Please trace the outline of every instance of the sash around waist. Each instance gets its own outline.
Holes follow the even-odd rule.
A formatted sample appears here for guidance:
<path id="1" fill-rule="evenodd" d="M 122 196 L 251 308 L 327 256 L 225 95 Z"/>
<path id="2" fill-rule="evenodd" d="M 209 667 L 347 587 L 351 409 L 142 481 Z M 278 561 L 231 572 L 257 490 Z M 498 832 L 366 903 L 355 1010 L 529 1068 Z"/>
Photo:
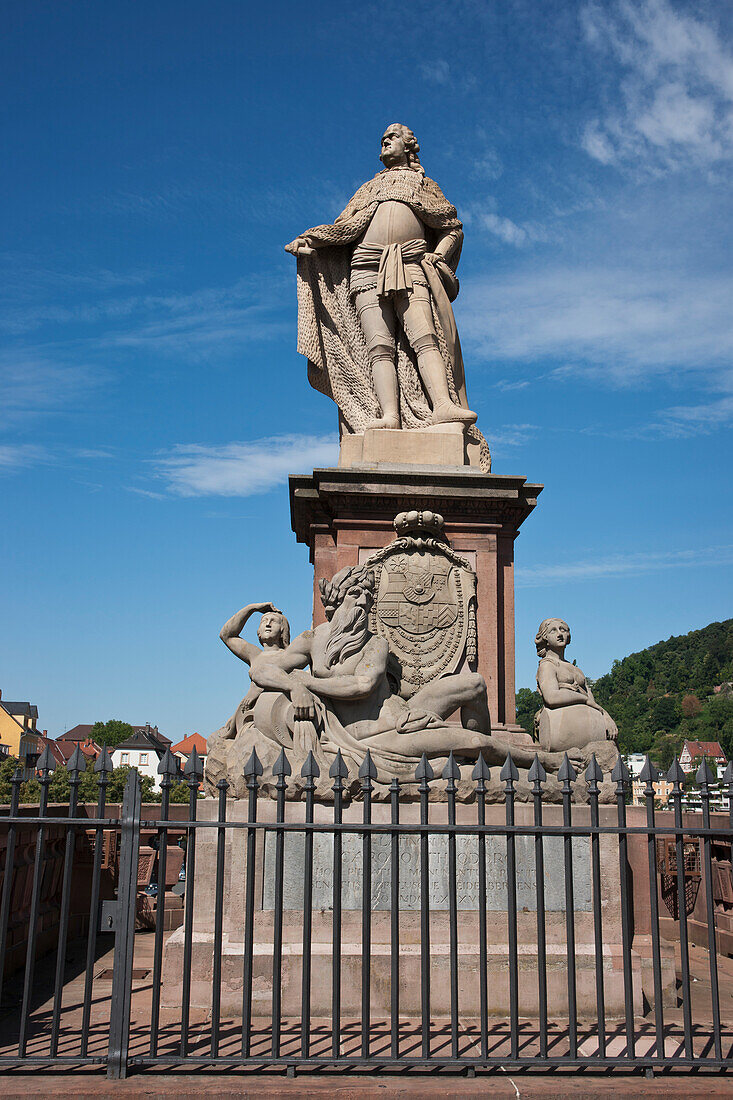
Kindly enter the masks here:
<path id="1" fill-rule="evenodd" d="M 352 258 L 352 269 L 377 270 L 377 295 L 384 296 L 404 292 L 413 288 L 413 278 L 404 265 L 420 263 L 426 252 L 426 244 L 424 240 L 414 239 L 403 243 L 384 246 L 368 244 L 360 244 L 355 249 Z"/>

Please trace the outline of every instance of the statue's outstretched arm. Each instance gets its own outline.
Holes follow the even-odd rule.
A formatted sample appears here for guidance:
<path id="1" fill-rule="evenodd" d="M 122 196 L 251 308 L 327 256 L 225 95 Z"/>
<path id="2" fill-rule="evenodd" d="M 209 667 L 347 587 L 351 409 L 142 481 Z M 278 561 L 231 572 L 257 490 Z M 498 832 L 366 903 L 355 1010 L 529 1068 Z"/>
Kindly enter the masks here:
<path id="1" fill-rule="evenodd" d="M 249 665 L 262 651 L 259 647 L 246 641 L 239 636 L 246 623 L 253 613 L 275 612 L 279 610 L 270 602 L 262 602 L 247 605 L 230 618 L 224 625 L 220 632 L 220 638 L 234 654 Z"/>
<path id="2" fill-rule="evenodd" d="M 321 676 L 310 674 L 304 676 L 302 682 L 316 694 L 323 697 L 341 700 L 354 700 L 368 698 L 376 688 L 385 674 L 387 665 L 388 649 L 386 642 L 380 639 L 371 641 L 372 651 L 363 658 L 355 672 L 346 674 L 336 671 L 333 675 Z"/>

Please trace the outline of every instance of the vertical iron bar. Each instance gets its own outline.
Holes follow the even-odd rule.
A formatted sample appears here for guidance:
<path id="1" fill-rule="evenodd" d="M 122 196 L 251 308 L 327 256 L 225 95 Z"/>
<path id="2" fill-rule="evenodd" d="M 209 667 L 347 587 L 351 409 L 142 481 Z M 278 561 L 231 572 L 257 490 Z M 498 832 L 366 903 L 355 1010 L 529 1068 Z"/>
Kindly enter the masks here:
<path id="1" fill-rule="evenodd" d="M 658 882 L 656 844 L 656 835 L 650 831 L 647 835 L 648 863 L 650 899 L 650 913 L 653 969 L 655 1026 L 657 1057 L 663 1059 L 665 1054 L 664 1041 L 664 1023 L 663 1012 L 658 897 Z M 654 830 L 655 823 L 653 773 L 650 759 L 648 755 L 639 779 L 645 782 L 646 821 L 649 830 Z"/>
<path id="2" fill-rule="evenodd" d="M 107 1078 L 122 1079 L 127 1077 L 128 1063 L 134 941 L 141 807 L 141 781 L 137 769 L 131 769 L 123 795 L 116 926 L 110 1013 L 109 1041 L 107 1064 Z"/>
<path id="3" fill-rule="evenodd" d="M 548 1022 L 547 997 L 547 964 L 546 939 L 544 848 L 544 840 L 541 833 L 536 833 L 535 838 L 536 915 L 538 971 L 539 1034 L 540 1058 L 547 1058 Z M 536 753 L 528 778 L 533 782 L 534 823 L 538 828 L 543 825 L 542 783 L 546 781 L 546 772 Z"/>
<path id="4" fill-rule="evenodd" d="M 420 912 L 421 934 L 421 1018 L 422 1056 L 427 1060 L 430 1056 L 430 929 L 429 856 L 429 838 L 426 830 L 420 833 Z M 429 825 L 429 780 L 435 776 L 433 770 L 424 754 L 415 774 L 420 783 L 420 820 L 422 825 Z"/>
<path id="5" fill-rule="evenodd" d="M 313 829 L 308 827 L 314 823 L 314 799 L 315 779 L 320 775 L 320 770 L 311 751 L 300 772 L 305 779 L 305 825 L 304 838 L 305 844 L 304 867 L 303 922 L 302 959 L 301 1026 L 301 1057 L 308 1058 L 310 1053 L 311 1005 L 312 934 L 313 854 Z"/>
<path id="6" fill-rule="evenodd" d="M 35 858 L 32 891 L 31 908 L 28 927 L 28 934 L 19 1037 L 19 1056 L 25 1058 L 28 1033 L 28 1026 L 35 966 L 36 943 L 40 904 L 40 895 L 43 879 L 45 851 L 45 828 L 40 819 L 46 815 L 48 802 L 48 789 L 50 781 L 50 771 L 46 768 L 41 775 L 41 791 L 39 803 L 39 822 L 36 840 Z"/>
<path id="7" fill-rule="evenodd" d="M 487 908 L 486 855 L 485 833 L 480 831 L 477 838 L 478 859 L 479 979 L 480 1005 L 481 1054 L 483 1059 L 488 1059 L 488 1005 Z M 478 825 L 483 829 L 486 823 L 485 816 L 486 781 L 490 776 L 490 771 L 485 762 L 483 755 L 479 755 L 477 763 L 472 773 L 472 778 L 476 781 Z"/>
<path id="8" fill-rule="evenodd" d="M 225 778 L 217 782 L 217 789 L 219 793 L 218 806 L 217 848 L 216 865 L 214 941 L 213 951 L 212 990 L 211 1043 L 211 1057 L 218 1058 L 219 1050 L 221 1007 L 222 947 L 223 925 L 224 885 L 226 830 L 225 825 L 227 813 L 227 793 L 229 785 Z"/>
<path id="9" fill-rule="evenodd" d="M 87 1057 L 90 1025 L 96 947 L 99 919 L 99 900 L 104 840 L 104 826 L 102 822 L 105 814 L 107 785 L 109 781 L 107 763 L 111 766 L 108 751 L 105 747 L 97 760 L 103 763 L 99 769 L 95 768 L 98 778 L 98 794 L 96 814 L 95 838 L 89 916 L 89 926 L 87 942 L 86 964 L 80 1051 L 82 1057 Z"/>
<path id="10" fill-rule="evenodd" d="M 184 944 L 182 986 L 182 998 L 180 1052 L 181 1057 L 186 1057 L 189 1043 L 190 999 L 195 878 L 196 832 L 189 824 L 187 828 L 187 840 L 185 860 Z M 198 770 L 189 768 L 192 759 L 198 759 L 195 747 L 187 762 L 189 794 L 189 822 L 196 822 L 199 780 Z"/>
<path id="11" fill-rule="evenodd" d="M 156 912 L 150 1027 L 149 1053 L 156 1058 L 158 1051 L 159 1014 L 162 979 L 162 966 L 167 866 L 168 829 L 162 826 L 158 831 L 158 862 Z M 177 770 L 177 762 L 168 749 L 158 770 L 161 775 L 161 803 L 160 820 L 166 822 L 169 818 L 171 771 Z"/>
<path id="12" fill-rule="evenodd" d="M 569 1057 L 577 1058 L 577 1012 L 576 989 L 575 926 L 572 839 L 572 810 L 571 806 L 572 792 L 572 784 L 577 776 L 566 753 L 563 764 L 558 773 L 558 777 L 563 783 L 562 793 L 563 801 L 563 826 L 567 830 L 563 835 L 565 896 L 567 971 L 569 1033 Z"/>
<path id="13" fill-rule="evenodd" d="M 363 1058 L 370 1058 L 371 1003 L 370 999 L 371 991 L 371 898 L 372 842 L 371 831 L 364 830 L 362 838 L 362 930 L 361 995 L 361 1053 Z M 372 779 L 377 775 L 368 749 L 364 761 L 359 771 L 363 800 L 363 824 L 367 825 L 371 824 L 371 803 Z"/>
<path id="14" fill-rule="evenodd" d="M 604 952 L 602 922 L 601 873 L 600 858 L 600 835 L 592 832 L 591 839 L 592 890 L 593 899 L 595 970 L 598 1030 L 598 1053 L 601 1058 L 606 1058 L 606 1037 L 604 983 L 603 972 Z M 604 775 L 593 753 L 586 774 L 590 804 L 590 820 L 592 828 L 597 829 L 599 825 L 599 784 Z"/>
<path id="15" fill-rule="evenodd" d="M 7 940 L 14 875 L 15 849 L 16 843 L 16 825 L 10 824 L 8 829 L 2 900 L 0 904 L 0 1007 L 2 1003 L 3 980 L 7 946 Z M 20 789 L 23 779 L 23 771 L 19 766 L 14 772 L 11 782 L 11 793 L 9 817 L 17 816 L 19 807 Z"/>
<path id="16" fill-rule="evenodd" d="M 716 936 L 712 875 L 711 850 L 711 838 L 706 834 L 703 838 L 703 860 L 705 877 L 709 967 L 711 987 L 711 1002 L 713 1022 L 715 1055 L 717 1059 L 722 1059 L 722 1049 Z M 709 783 L 714 778 L 705 759 L 696 775 L 700 788 L 702 807 L 703 829 L 710 830 L 710 798 Z"/>
<path id="17" fill-rule="evenodd" d="M 399 928 L 400 882 L 399 868 L 400 848 L 400 833 L 396 827 L 391 834 L 391 903 L 390 926 L 391 1002 L 390 1012 L 391 1036 L 391 1057 L 396 1060 L 399 1056 L 399 1014 L 400 1010 L 399 967 L 400 932 Z M 391 813 L 391 823 L 396 826 L 399 824 L 399 807 L 400 785 L 398 778 L 393 778 L 390 787 Z"/>
<path id="18" fill-rule="evenodd" d="M 519 1040 L 518 967 L 518 947 L 515 837 L 513 833 L 507 833 L 507 901 L 508 943 L 511 1055 L 513 1059 L 518 1058 Z M 510 753 L 501 772 L 501 778 L 505 780 L 506 816 L 506 825 L 514 826 L 514 786 L 518 773 Z"/>
<path id="19" fill-rule="evenodd" d="M 332 1053 L 335 1058 L 339 1058 L 341 1049 L 340 1038 L 341 1010 L 341 959 L 342 885 L 342 833 L 334 829 L 333 848 L 332 926 Z M 339 750 L 328 774 L 334 779 L 333 787 L 334 795 L 334 824 L 341 824 L 343 819 L 343 780 L 348 773 Z"/>
<path id="20" fill-rule="evenodd" d="M 70 824 L 67 828 L 57 950 L 50 1050 L 51 1057 L 56 1058 L 58 1050 L 59 1031 L 62 1007 L 66 949 L 68 930 L 74 853 L 76 837 L 76 827 Z M 72 819 L 76 817 L 80 776 L 79 765 L 86 766 L 78 745 L 67 767 L 70 779 L 70 791 L 68 816 Z"/>
<path id="21" fill-rule="evenodd" d="M 245 920 L 243 956 L 242 1027 L 242 1056 L 246 1058 L 250 1057 L 251 1039 L 253 966 L 255 898 L 255 878 L 256 832 L 255 828 L 247 828 L 246 874 L 245 885 Z M 244 770 L 249 793 L 248 802 L 248 823 L 255 824 L 257 816 L 258 776 L 264 771 L 254 748 Z M 223 852 L 222 854 L 222 878 L 223 876 Z M 217 893 L 217 904 L 220 897 Z"/>
<path id="22" fill-rule="evenodd" d="M 679 928 L 682 992 L 684 1037 L 685 1043 L 685 1054 L 687 1058 L 694 1058 L 692 1030 L 691 997 L 688 932 L 684 864 L 684 839 L 681 833 L 675 835 L 675 847 L 677 878 L 677 897 Z M 682 829 L 682 783 L 685 775 L 675 758 L 666 777 L 674 784 L 672 796 L 674 807 L 675 829 Z"/>
<path id="23" fill-rule="evenodd" d="M 272 1005 L 272 1055 L 277 1059 L 280 1055 L 282 985 L 283 894 L 284 882 L 284 830 L 278 829 L 276 833 L 274 919 L 273 940 Z M 292 772 L 284 752 L 282 750 L 273 768 L 273 774 L 277 776 L 276 785 L 277 798 L 276 813 L 276 822 L 280 824 L 284 823 L 285 815 L 286 776 Z"/>
<path id="24" fill-rule="evenodd" d="M 627 1040 L 627 1057 L 631 1059 L 635 1058 L 635 1036 L 633 994 L 633 983 L 631 963 L 631 927 L 628 892 L 629 888 L 628 875 L 626 816 L 625 796 L 629 776 L 628 769 L 620 756 L 611 777 L 616 783 L 617 814 L 619 833 L 619 859 L 622 942 L 626 1040 Z"/>
<path id="25" fill-rule="evenodd" d="M 449 937 L 451 1028 L 451 1052 L 454 1059 L 458 1059 L 459 1045 L 458 1014 L 459 1010 L 458 989 L 458 944 L 456 843 L 455 827 L 456 823 L 456 779 L 460 777 L 460 772 L 451 752 L 442 775 L 447 781 L 448 823 L 452 828 L 448 835 L 448 879 L 449 901 Z"/>

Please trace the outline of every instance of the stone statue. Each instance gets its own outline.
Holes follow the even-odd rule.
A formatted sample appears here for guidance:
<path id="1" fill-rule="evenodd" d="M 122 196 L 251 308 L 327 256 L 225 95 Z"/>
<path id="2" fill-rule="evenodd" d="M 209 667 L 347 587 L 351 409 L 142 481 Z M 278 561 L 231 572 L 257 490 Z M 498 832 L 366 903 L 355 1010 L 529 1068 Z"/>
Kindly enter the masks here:
<path id="1" fill-rule="evenodd" d="M 537 683 L 544 705 L 535 718 L 535 734 L 544 751 L 562 752 L 574 749 L 588 750 L 588 746 L 607 741 L 617 742 L 618 734 L 617 726 L 611 717 L 596 701 L 582 671 L 564 658 L 565 651 L 571 640 L 570 629 L 565 621 L 555 618 L 542 621 L 534 641 L 540 660 L 537 675 Z"/>
<path id="2" fill-rule="evenodd" d="M 277 662 L 290 643 L 290 628 L 287 618 L 270 602 L 251 603 L 233 615 L 225 624 L 220 633 L 220 638 L 235 655 L 250 666 L 250 671 L 263 661 Z M 226 725 L 222 728 L 221 737 L 226 740 L 232 739 L 247 725 L 255 721 L 255 707 L 263 691 L 252 681 L 251 687 Z M 262 613 L 257 635 L 262 645 L 261 649 L 243 639 L 240 635 L 251 615 L 257 612 Z"/>
<path id="3" fill-rule="evenodd" d="M 454 423 L 466 426 L 467 436 L 480 447 L 481 468 L 490 469 L 489 447 L 474 425 L 477 415 L 468 408 L 461 351 L 451 304 L 459 290 L 456 274 L 463 238 L 462 223 L 437 184 L 426 176 L 418 158 L 419 146 L 412 131 L 400 123 L 389 125 L 382 138 L 380 158 L 386 167 L 358 190 L 334 224 L 312 227 L 285 247 L 298 258 L 298 350 L 307 357 L 310 384 L 337 402 L 342 434 L 362 433 L 370 428 L 411 429 Z"/>
<path id="4" fill-rule="evenodd" d="M 395 692 L 389 671 L 390 652 L 387 640 L 373 633 L 368 624 L 375 597 L 375 578 L 367 565 L 343 569 L 319 586 L 328 621 L 301 634 L 284 649 L 273 640 L 263 651 L 236 638 L 250 607 L 233 616 L 221 634 L 234 653 L 250 663 L 250 675 L 257 692 L 253 705 L 248 695 L 226 727 L 211 738 L 207 776 L 210 786 L 221 773 L 235 778 L 253 747 L 268 770 L 284 747 L 295 767 L 311 749 L 325 774 L 339 750 L 353 776 L 369 751 L 383 783 L 395 776 L 409 781 L 422 754 L 443 760 L 451 750 L 460 761 L 474 761 L 481 751 L 489 765 L 502 765 L 510 750 L 518 767 L 530 767 L 536 750 L 508 743 L 491 734 L 485 682 L 477 673 L 464 669 L 438 676 L 405 697 Z M 541 751 L 540 760 L 548 771 L 557 771 L 564 757 L 561 753 Z M 224 744 L 233 735 L 237 767 Z M 460 725 L 447 721 L 458 710 Z M 570 753 L 579 762 L 579 752 Z"/>

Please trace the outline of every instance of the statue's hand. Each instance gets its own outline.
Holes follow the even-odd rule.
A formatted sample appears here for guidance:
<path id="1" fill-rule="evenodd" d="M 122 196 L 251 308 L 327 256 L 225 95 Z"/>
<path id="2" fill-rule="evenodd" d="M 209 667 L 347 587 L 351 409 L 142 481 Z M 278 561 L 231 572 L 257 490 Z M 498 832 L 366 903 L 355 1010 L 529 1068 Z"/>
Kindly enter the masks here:
<path id="1" fill-rule="evenodd" d="M 316 716 L 315 701 L 315 697 L 305 685 L 297 683 L 292 686 L 290 695 L 292 704 L 294 709 L 294 718 L 296 722 L 301 721 L 314 721 Z"/>
<path id="2" fill-rule="evenodd" d="M 441 254 L 433 252 L 425 253 L 424 260 L 425 260 L 434 266 L 440 262 L 444 262 L 445 258 Z"/>
<path id="3" fill-rule="evenodd" d="M 280 614 L 282 613 L 271 601 L 258 603 L 253 605 L 256 610 L 263 613 L 266 612 L 272 612 Z"/>
<path id="4" fill-rule="evenodd" d="M 303 237 L 298 237 L 293 243 L 294 251 L 297 256 L 305 256 L 312 255 L 315 250 L 309 243 L 307 238 Z"/>

